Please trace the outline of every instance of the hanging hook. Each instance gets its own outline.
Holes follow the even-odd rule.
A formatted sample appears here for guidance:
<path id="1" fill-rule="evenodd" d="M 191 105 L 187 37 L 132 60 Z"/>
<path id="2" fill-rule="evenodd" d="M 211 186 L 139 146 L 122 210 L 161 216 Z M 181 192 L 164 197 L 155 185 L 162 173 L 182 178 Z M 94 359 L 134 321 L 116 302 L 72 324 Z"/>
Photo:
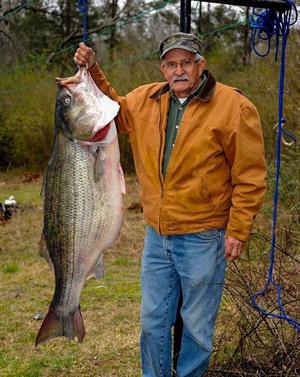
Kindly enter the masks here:
<path id="1" fill-rule="evenodd" d="M 281 140 L 284 145 L 289 146 L 293 145 L 296 141 L 297 143 L 297 138 L 289 131 L 288 131 L 282 127 L 281 130 L 284 135 L 284 136 L 281 137 Z M 277 134 L 278 132 L 278 130 L 277 129 L 279 125 L 279 123 L 277 123 L 273 128 L 273 129 Z M 286 123 L 286 119 L 284 118 L 282 118 L 281 123 L 284 124 Z M 284 137 L 285 135 L 286 137 L 286 138 Z M 292 141 L 287 141 L 290 140 Z"/>

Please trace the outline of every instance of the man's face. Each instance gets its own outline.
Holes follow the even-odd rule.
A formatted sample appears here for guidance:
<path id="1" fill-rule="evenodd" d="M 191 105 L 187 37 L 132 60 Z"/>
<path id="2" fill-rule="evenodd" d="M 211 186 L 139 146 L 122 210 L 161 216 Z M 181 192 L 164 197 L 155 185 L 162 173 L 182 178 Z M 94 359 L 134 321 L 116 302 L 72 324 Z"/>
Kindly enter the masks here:
<path id="1" fill-rule="evenodd" d="M 165 77 L 169 84 L 171 89 L 172 89 L 178 98 L 185 98 L 192 92 L 196 89 L 200 82 L 200 77 L 205 67 L 205 61 L 202 57 L 198 62 L 194 63 L 196 59 L 196 54 L 186 50 L 180 49 L 172 49 L 164 55 L 163 61 L 161 65 L 161 71 Z"/>

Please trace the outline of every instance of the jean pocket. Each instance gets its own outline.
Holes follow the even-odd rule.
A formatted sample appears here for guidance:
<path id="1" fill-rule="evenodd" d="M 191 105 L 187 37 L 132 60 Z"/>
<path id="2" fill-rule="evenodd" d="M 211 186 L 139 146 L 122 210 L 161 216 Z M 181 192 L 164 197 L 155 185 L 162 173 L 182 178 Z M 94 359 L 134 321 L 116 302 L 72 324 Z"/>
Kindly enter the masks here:
<path id="1" fill-rule="evenodd" d="M 210 229 L 210 230 L 193 233 L 194 236 L 200 239 L 205 240 L 212 240 L 218 237 L 219 233 L 220 233 L 220 229 Z"/>

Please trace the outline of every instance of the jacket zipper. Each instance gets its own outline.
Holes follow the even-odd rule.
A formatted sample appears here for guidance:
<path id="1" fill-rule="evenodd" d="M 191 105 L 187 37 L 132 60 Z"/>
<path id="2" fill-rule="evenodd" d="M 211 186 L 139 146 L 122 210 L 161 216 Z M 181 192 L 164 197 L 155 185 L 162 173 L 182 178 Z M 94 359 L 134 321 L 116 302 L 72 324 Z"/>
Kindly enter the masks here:
<path id="1" fill-rule="evenodd" d="M 159 143 L 158 165 L 158 174 L 159 178 L 161 195 L 161 200 L 163 197 L 164 188 L 163 190 L 164 183 L 162 177 L 161 157 L 162 155 L 162 142 L 163 138 L 162 129 L 162 125 L 161 106 L 161 98 L 159 98 L 159 134 L 160 138 Z"/>
<path id="2" fill-rule="evenodd" d="M 169 158 L 168 165 L 168 167 L 170 163 L 173 155 L 174 153 L 174 148 L 176 147 L 178 136 L 180 132 L 180 128 L 182 127 L 179 127 L 182 122 L 184 115 L 184 113 L 181 118 L 180 124 L 178 124 L 178 114 L 177 112 L 176 118 L 175 127 L 178 126 L 179 128 L 176 135 L 172 148 Z M 166 182 L 168 174 L 168 168 L 167 166 L 165 177 L 165 182 Z M 186 106 L 186 108 L 188 107 L 189 103 Z M 183 111 L 185 112 L 186 109 Z"/>
<path id="3" fill-rule="evenodd" d="M 160 138 L 159 145 L 158 164 L 158 173 L 160 185 L 160 191 L 161 201 L 162 202 L 164 194 L 164 183 L 162 177 L 161 154 L 162 156 L 162 141 L 163 137 L 162 130 L 162 125 L 161 106 L 161 98 L 159 98 L 159 134 Z M 161 224 L 160 220 L 161 202 L 160 204 L 159 209 L 158 220 L 158 224 L 159 234 L 161 234 Z"/>
<path id="4" fill-rule="evenodd" d="M 162 174 L 162 166 L 161 157 L 163 152 L 162 149 L 163 132 L 162 127 L 161 103 L 161 98 L 159 98 L 159 127 L 160 143 L 159 147 L 158 164 L 158 171 L 160 186 L 161 202 L 163 201 L 164 195 L 164 188 L 166 180 L 168 173 L 168 169 L 167 167 L 166 174 L 163 181 Z M 161 203 L 159 209 L 158 222 L 158 226 L 159 232 L 161 235 L 161 224 L 160 219 Z M 179 129 L 176 136 L 174 143 L 176 143 L 180 129 Z M 172 149 L 169 161 L 170 162 L 173 153 L 173 149 Z M 169 111 L 169 109 L 166 110 Z M 167 118 L 166 121 L 167 123 Z"/>

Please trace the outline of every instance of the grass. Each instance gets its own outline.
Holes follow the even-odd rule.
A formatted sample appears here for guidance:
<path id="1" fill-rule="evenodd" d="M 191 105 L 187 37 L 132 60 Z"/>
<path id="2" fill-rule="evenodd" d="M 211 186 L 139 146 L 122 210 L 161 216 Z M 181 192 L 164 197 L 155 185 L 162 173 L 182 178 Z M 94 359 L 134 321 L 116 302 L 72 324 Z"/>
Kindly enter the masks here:
<path id="1" fill-rule="evenodd" d="M 35 348 L 34 343 L 41 321 L 32 319 L 37 312 L 46 313 L 52 297 L 54 285 L 53 276 L 45 261 L 38 256 L 38 245 L 42 224 L 42 204 L 40 196 L 41 179 L 28 183 L 22 183 L 22 172 L 17 170 L 16 174 L 6 173 L 1 175 L 0 186 L 0 201 L 13 194 L 20 207 L 17 213 L 14 213 L 10 222 L 0 224 L 0 254 L 1 258 L 0 279 L 0 377 L 84 376 L 123 377 L 139 376 L 140 372 L 139 351 L 139 311 L 140 295 L 139 282 L 140 258 L 143 242 L 144 227 L 141 213 L 127 211 L 122 231 L 115 245 L 107 253 L 105 259 L 105 278 L 98 281 L 92 279 L 87 281 L 81 296 L 82 313 L 86 328 L 86 336 L 82 344 L 70 342 L 64 338 L 57 338 Z M 132 201 L 138 201 L 134 178 L 128 178 L 127 193 L 124 206 L 128 207 Z M 130 227 L 131 222 L 136 222 L 138 217 L 139 227 Z"/>
<path id="2" fill-rule="evenodd" d="M 8 264 L 7 264 L 2 267 L 2 271 L 5 273 L 14 273 L 19 271 L 19 265 L 16 263 L 10 263 Z"/>
<path id="3" fill-rule="evenodd" d="M 105 255 L 105 277 L 100 280 L 88 280 L 81 294 L 81 307 L 86 329 L 86 337 L 82 343 L 70 342 L 64 338 L 56 338 L 35 348 L 34 344 L 37 333 L 41 325 L 41 321 L 32 318 L 39 312 L 45 315 L 53 294 L 54 282 L 53 275 L 45 261 L 38 256 L 38 246 L 42 225 L 42 203 L 40 197 L 41 178 L 35 181 L 27 183 L 22 182 L 23 171 L 11 171 L 0 175 L 0 201 L 13 194 L 20 207 L 9 222 L 0 222 L 0 314 L 0 377 L 78 377 L 140 377 L 139 340 L 139 317 L 140 295 L 139 276 L 145 224 L 138 203 L 137 185 L 135 177 L 126 177 L 127 193 L 124 199 L 124 205 L 127 209 L 122 230 L 115 244 Z M 249 293 L 254 292 L 264 285 L 268 259 L 268 245 L 260 238 L 253 237 L 247 250 L 237 264 L 232 265 L 227 274 L 226 286 L 216 327 L 215 344 L 210 376 L 230 376 L 221 365 L 237 360 L 241 376 L 250 376 L 240 360 L 255 360 L 263 363 L 271 358 L 274 349 L 273 344 L 280 339 L 279 347 L 292 344 L 295 338 L 292 330 L 285 323 L 278 326 L 276 321 L 263 321 L 263 326 L 259 325 L 260 317 L 248 304 Z M 270 229 L 263 210 L 256 220 L 259 228 Z M 287 274 L 287 281 L 296 292 L 297 283 L 292 274 Z M 292 306 L 287 308 L 290 314 L 297 315 Z M 288 270 L 295 274 L 293 264 Z M 214 370 L 223 370 L 218 374 L 214 374 Z M 252 329 L 256 325 L 260 332 Z M 280 268 L 286 265 L 282 263 Z"/>

